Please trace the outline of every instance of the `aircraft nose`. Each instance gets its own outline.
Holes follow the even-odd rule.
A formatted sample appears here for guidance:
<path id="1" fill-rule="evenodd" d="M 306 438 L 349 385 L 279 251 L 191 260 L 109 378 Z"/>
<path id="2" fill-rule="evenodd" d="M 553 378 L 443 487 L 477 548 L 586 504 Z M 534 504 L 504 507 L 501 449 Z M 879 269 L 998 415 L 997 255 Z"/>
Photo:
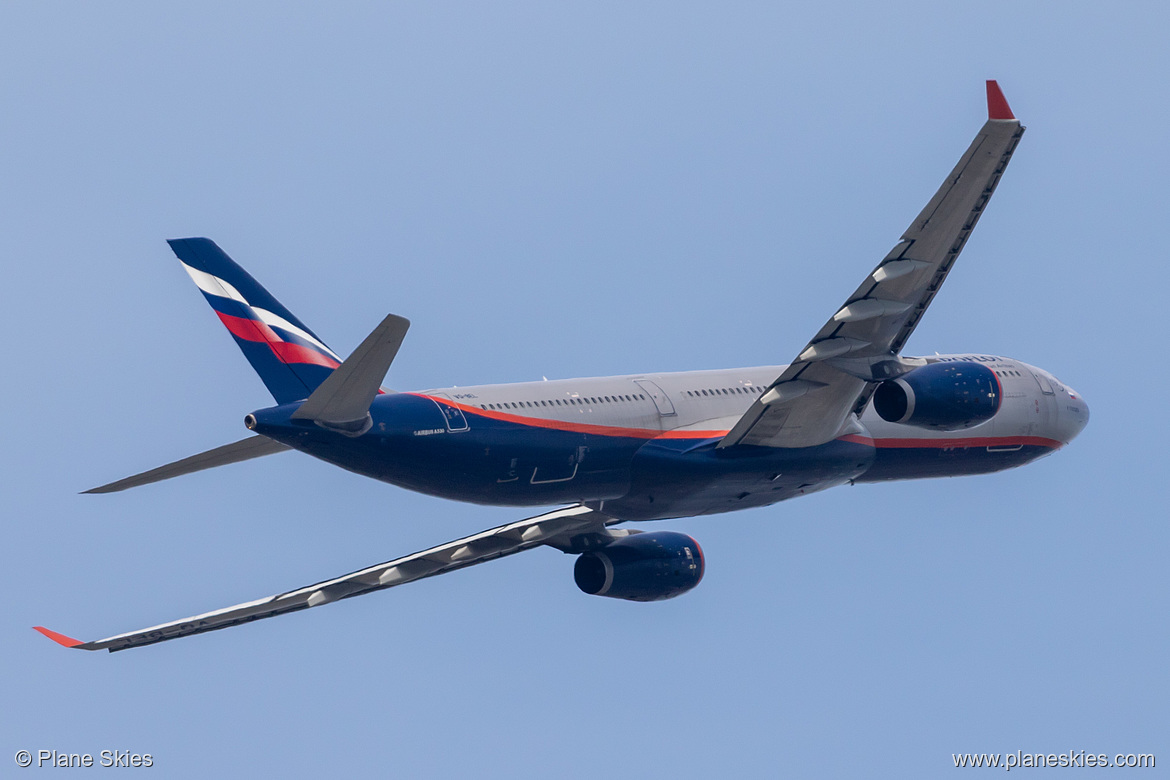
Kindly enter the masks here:
<path id="1" fill-rule="evenodd" d="M 1087 425 L 1090 416 L 1089 407 L 1080 393 L 1065 385 L 1062 394 L 1057 394 L 1058 410 L 1057 416 L 1062 442 L 1071 442 Z"/>

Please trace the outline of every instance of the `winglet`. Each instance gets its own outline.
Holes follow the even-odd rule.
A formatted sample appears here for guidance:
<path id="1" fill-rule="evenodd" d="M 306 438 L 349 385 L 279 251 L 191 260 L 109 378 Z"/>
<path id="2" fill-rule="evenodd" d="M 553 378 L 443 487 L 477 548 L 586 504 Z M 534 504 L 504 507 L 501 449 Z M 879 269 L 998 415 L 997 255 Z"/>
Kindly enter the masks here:
<path id="1" fill-rule="evenodd" d="M 83 642 L 64 635 L 41 626 L 34 627 L 34 629 L 48 638 L 61 645 L 68 648 L 73 648 L 83 644 Z"/>
<path id="2" fill-rule="evenodd" d="M 994 120 L 1014 120 L 1015 118 L 996 80 L 987 80 L 986 85 L 987 94 L 988 114 L 989 119 Z"/>

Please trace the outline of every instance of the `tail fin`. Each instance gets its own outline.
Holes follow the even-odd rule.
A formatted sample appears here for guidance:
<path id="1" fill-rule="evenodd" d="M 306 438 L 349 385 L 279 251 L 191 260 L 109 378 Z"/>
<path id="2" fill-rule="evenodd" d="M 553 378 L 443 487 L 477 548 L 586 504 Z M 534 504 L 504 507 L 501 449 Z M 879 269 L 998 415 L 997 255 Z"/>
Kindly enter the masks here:
<path id="1" fill-rule="evenodd" d="M 206 237 L 168 240 L 170 246 L 277 402 L 282 404 L 307 398 L 342 362 L 337 355 L 212 241 Z"/>

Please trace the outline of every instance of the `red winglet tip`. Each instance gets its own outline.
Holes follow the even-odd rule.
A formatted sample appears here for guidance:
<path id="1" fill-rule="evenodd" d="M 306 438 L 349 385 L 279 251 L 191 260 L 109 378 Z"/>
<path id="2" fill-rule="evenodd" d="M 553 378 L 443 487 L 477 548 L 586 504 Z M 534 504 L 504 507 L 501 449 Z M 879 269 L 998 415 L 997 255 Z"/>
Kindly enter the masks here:
<path id="1" fill-rule="evenodd" d="M 41 626 L 36 626 L 34 629 L 48 638 L 67 648 L 73 648 L 84 643 L 80 641 L 64 635 Z"/>
<path id="2" fill-rule="evenodd" d="M 988 111 L 989 119 L 996 120 L 1014 120 L 1015 118 L 996 80 L 988 80 L 986 84 Z"/>

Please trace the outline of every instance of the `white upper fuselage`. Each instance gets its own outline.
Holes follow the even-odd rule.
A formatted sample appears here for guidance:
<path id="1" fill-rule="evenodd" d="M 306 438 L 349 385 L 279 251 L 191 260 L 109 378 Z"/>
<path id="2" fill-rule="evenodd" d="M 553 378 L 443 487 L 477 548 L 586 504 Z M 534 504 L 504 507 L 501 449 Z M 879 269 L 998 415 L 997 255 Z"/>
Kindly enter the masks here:
<path id="1" fill-rule="evenodd" d="M 726 433 L 786 366 L 779 365 L 733 369 L 631 375 L 447 388 L 423 391 L 424 395 L 446 397 L 470 410 L 522 422 L 560 422 L 588 427 L 668 432 L 701 431 L 715 437 Z M 1029 438 L 1048 440 L 1054 449 L 1071 441 L 1088 421 L 1088 406 L 1080 396 L 1046 371 L 1013 359 L 986 355 L 937 355 L 926 359 L 932 362 L 964 360 L 978 362 L 993 370 L 1001 383 L 1003 399 L 999 410 L 992 420 L 964 431 L 938 431 L 883 421 L 869 404 L 859 419 L 865 431 L 842 430 L 842 434 L 861 433 L 879 441 L 905 440 L 940 441 L 997 439 L 983 446 L 1014 446 Z"/>

